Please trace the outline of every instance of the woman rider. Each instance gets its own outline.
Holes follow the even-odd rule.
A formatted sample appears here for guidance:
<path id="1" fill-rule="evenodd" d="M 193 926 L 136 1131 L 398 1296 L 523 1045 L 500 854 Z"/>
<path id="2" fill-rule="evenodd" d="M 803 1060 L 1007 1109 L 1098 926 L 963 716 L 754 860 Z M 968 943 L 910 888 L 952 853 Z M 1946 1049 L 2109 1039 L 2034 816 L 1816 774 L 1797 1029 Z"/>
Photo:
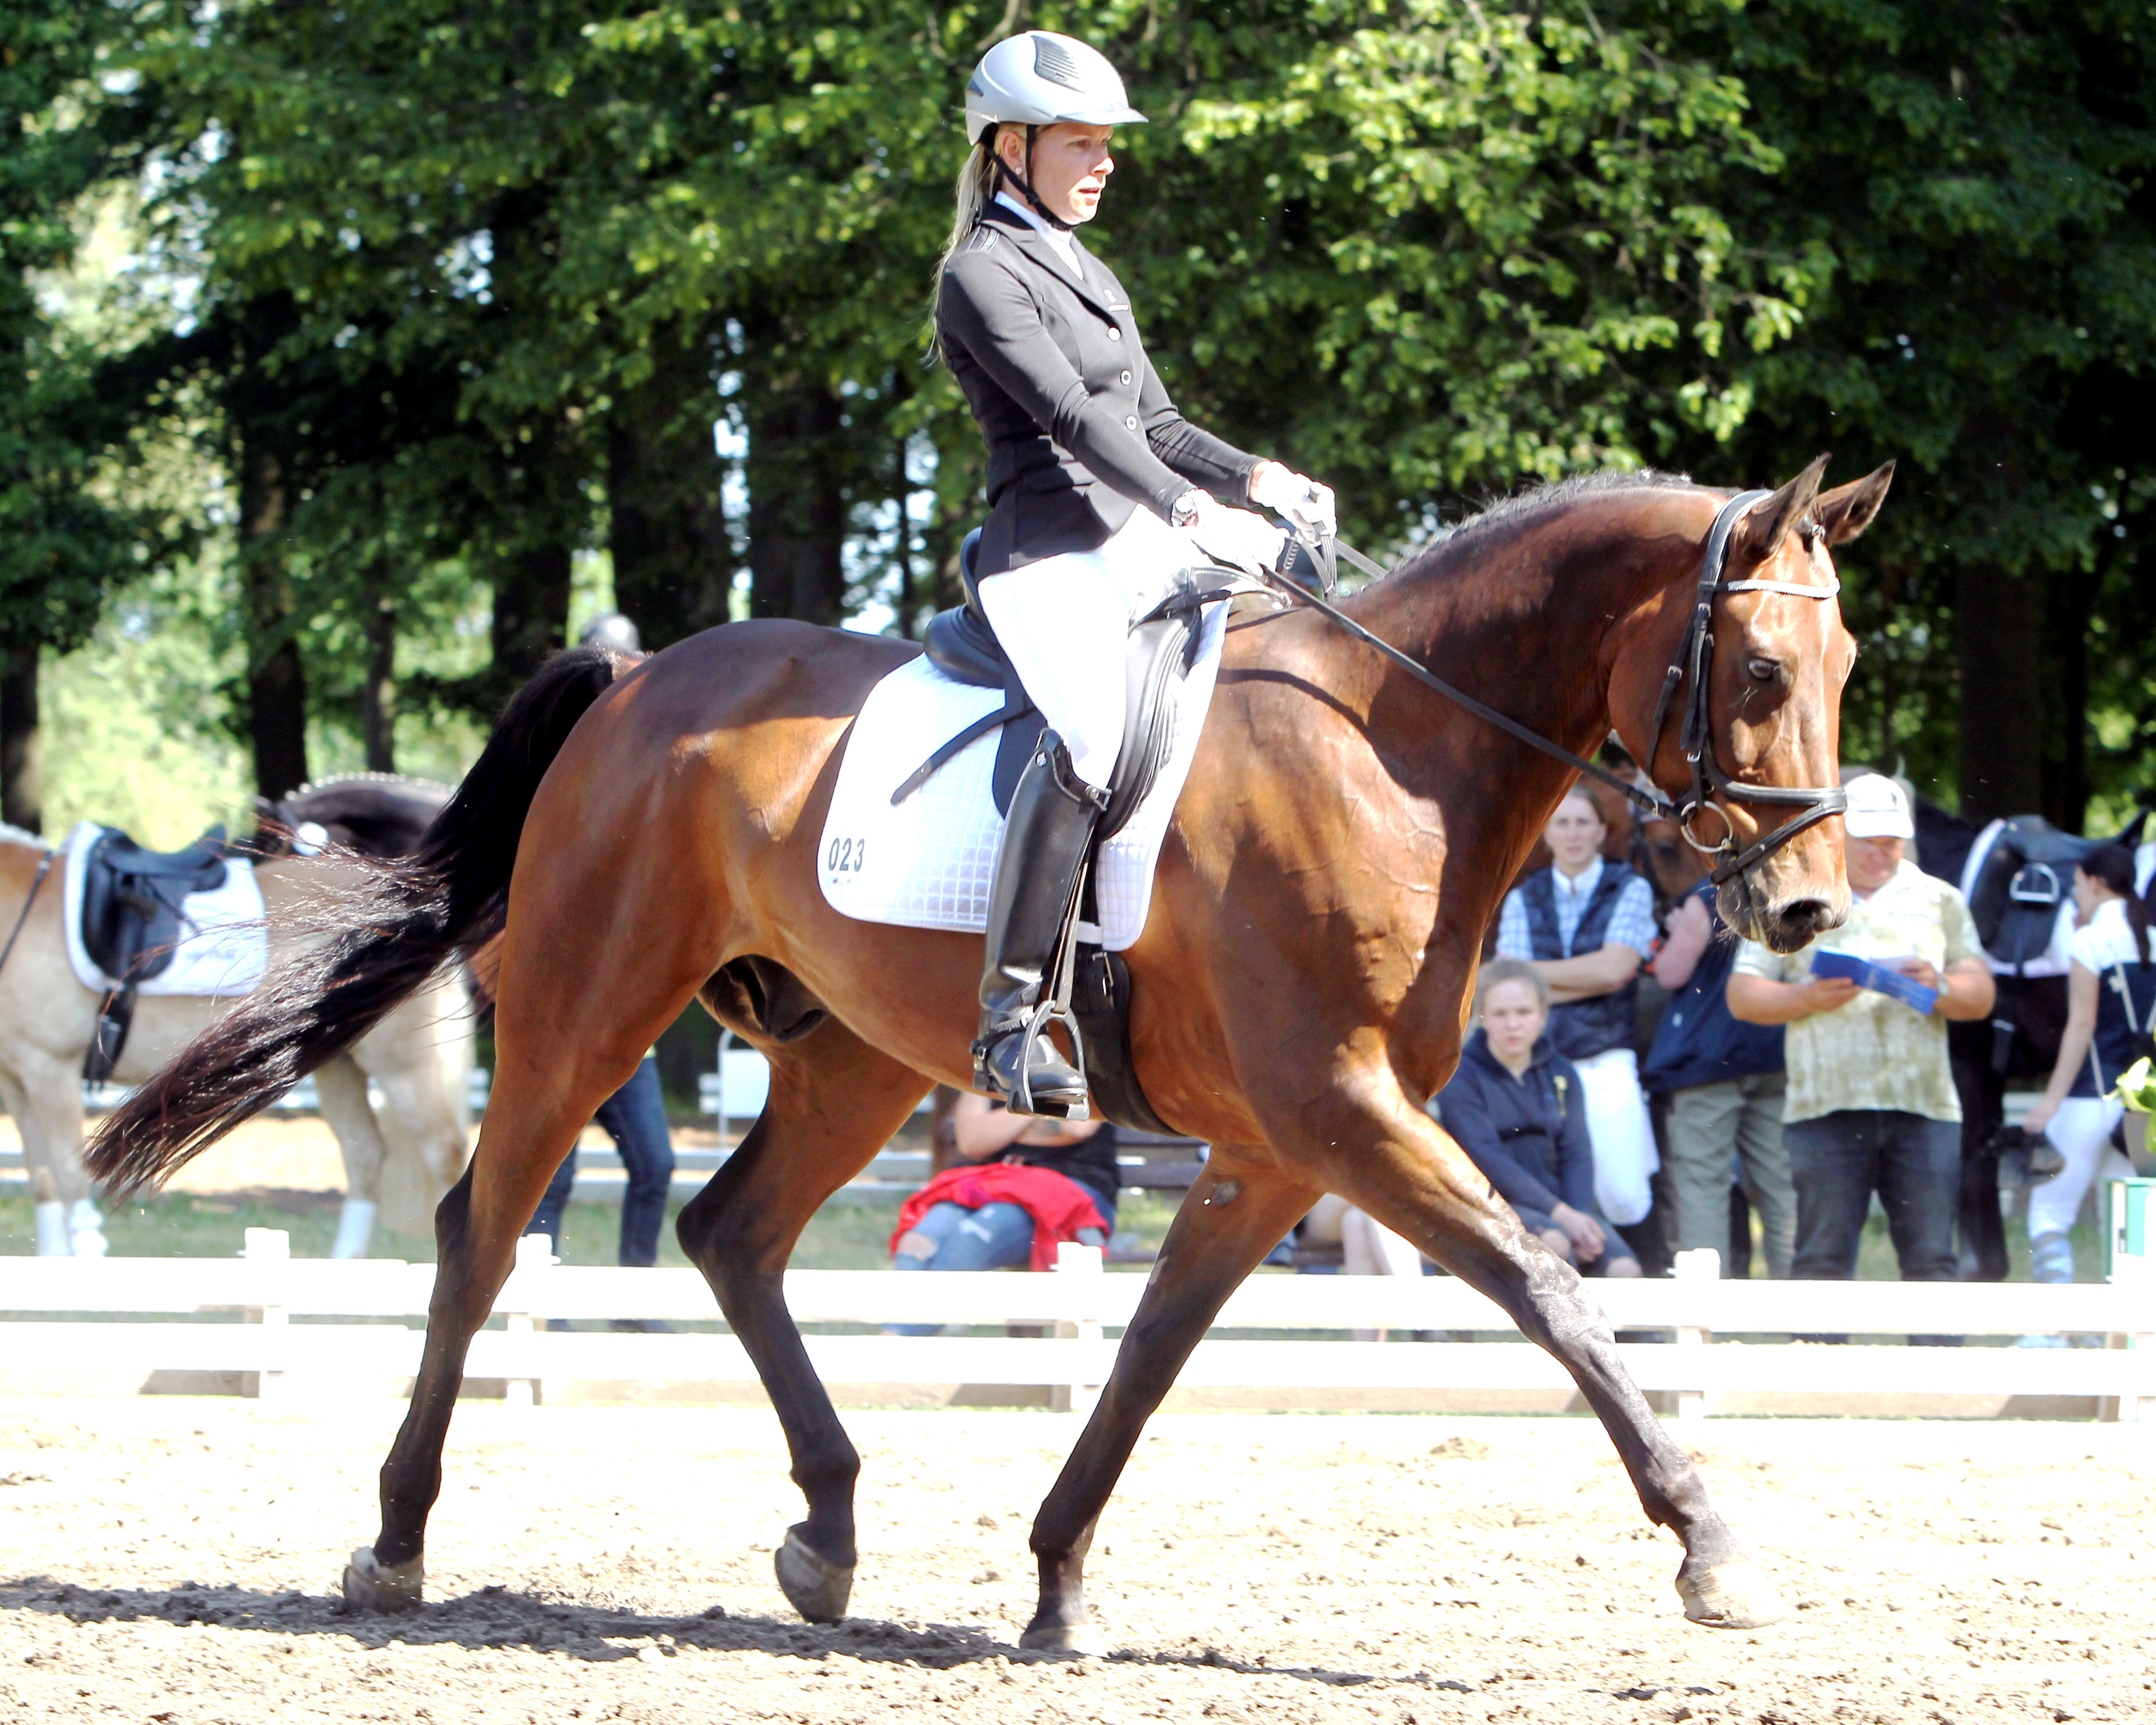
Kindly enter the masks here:
<path id="1" fill-rule="evenodd" d="M 1072 231 L 1093 218 L 1113 164 L 1107 148 L 1113 126 L 1142 122 L 1106 59 L 1070 37 L 1032 30 L 992 47 L 968 84 L 965 113 L 971 151 L 958 182 L 957 219 L 940 274 L 935 320 L 939 347 L 987 437 L 988 514 L 974 569 L 982 609 L 1046 726 L 1014 791 L 991 895 L 975 1080 L 978 1089 L 1020 1101 L 1019 1052 L 1045 988 L 1122 741 L 1127 633 L 1196 562 L 1273 564 L 1283 537 L 1257 515 L 1214 500 L 1216 493 L 1279 511 L 1307 535 L 1332 531 L 1332 494 L 1281 464 L 1247 454 L 1183 419 L 1143 352 L 1127 292 Z M 1086 1086 L 1045 1036 L 1034 1040 L 1029 1087 L 1034 1112 L 1083 1112 Z"/>

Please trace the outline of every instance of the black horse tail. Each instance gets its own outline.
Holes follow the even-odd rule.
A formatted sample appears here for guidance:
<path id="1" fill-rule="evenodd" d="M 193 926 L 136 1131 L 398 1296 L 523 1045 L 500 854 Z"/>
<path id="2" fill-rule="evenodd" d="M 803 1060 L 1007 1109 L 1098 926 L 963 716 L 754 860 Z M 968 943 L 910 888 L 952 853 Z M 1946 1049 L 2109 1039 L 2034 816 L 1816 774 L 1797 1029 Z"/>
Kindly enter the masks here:
<path id="1" fill-rule="evenodd" d="M 95 1178 L 123 1192 L 157 1184 L 221 1136 L 273 1102 L 298 1081 L 352 1045 L 447 963 L 491 934 L 502 915 L 522 828 L 542 780 L 578 721 L 634 658 L 594 644 L 557 654 L 508 702 L 481 757 L 409 857 L 367 863 L 370 879 L 353 902 L 337 906 L 337 934 L 277 966 L 259 989 L 218 1020 L 105 1121 L 87 1150 L 87 1163 Z"/>

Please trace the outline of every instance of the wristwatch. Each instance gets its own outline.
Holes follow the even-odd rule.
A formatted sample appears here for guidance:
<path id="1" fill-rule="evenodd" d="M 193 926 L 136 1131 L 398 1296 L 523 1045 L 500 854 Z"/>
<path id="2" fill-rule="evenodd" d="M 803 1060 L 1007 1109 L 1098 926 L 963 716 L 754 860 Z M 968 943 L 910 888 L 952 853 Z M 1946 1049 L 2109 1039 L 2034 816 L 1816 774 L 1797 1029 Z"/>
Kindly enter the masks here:
<path id="1" fill-rule="evenodd" d="M 1172 526 L 1179 530 L 1190 526 L 1205 501 L 1209 501 L 1208 494 L 1200 489 L 1194 487 L 1178 496 L 1171 506 L 1169 519 Z"/>

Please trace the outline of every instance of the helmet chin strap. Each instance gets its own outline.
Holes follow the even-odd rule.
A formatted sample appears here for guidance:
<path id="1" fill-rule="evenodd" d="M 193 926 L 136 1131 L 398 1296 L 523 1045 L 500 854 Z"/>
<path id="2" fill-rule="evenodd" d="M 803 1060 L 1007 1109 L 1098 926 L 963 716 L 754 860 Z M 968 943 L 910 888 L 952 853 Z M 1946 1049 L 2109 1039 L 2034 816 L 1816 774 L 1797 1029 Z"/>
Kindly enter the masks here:
<path id="1" fill-rule="evenodd" d="M 1029 182 L 1034 149 L 1039 130 L 1038 126 L 1029 124 L 1026 130 L 1025 176 L 1021 176 L 1004 162 L 998 148 L 993 154 L 1000 177 L 1014 187 L 1045 222 L 1059 232 L 1072 232 L 1075 224 L 1060 217 L 1049 208 Z"/>

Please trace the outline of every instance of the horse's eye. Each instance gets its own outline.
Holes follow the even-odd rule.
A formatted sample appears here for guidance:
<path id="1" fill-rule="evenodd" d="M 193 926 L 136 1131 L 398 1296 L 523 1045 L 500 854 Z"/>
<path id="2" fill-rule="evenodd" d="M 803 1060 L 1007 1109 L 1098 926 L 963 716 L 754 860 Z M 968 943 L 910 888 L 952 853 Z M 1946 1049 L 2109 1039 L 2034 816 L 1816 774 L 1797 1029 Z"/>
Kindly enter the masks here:
<path id="1" fill-rule="evenodd" d="M 1771 684 L 1779 680 L 1783 670 L 1779 661 L 1769 657 L 1758 656 L 1748 660 L 1747 668 L 1749 675 L 1760 684 Z"/>

